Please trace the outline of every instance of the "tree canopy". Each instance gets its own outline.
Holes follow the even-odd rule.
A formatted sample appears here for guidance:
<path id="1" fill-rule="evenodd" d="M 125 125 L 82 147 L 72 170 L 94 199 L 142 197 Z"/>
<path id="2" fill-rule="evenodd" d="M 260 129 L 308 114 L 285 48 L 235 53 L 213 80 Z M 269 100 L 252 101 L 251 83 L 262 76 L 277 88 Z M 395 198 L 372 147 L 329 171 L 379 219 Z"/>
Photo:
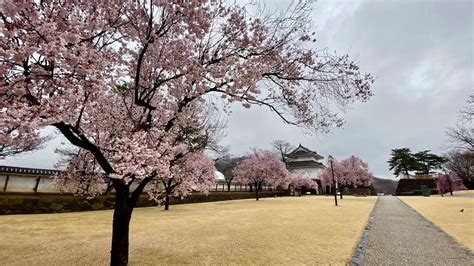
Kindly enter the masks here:
<path id="1" fill-rule="evenodd" d="M 455 151 L 447 153 L 446 158 L 447 160 L 444 165 L 448 170 L 454 173 L 458 176 L 464 181 L 466 185 L 472 186 L 474 182 L 474 153 L 469 151 L 461 152 Z"/>
<path id="2" fill-rule="evenodd" d="M 261 185 L 264 184 L 275 186 L 275 187 L 280 185 L 287 186 L 287 182 L 289 173 L 284 163 L 269 151 L 256 151 L 240 162 L 234 170 L 236 181 L 243 184 L 250 184 L 255 186 L 256 200 L 259 200 L 258 192 Z"/>
<path id="3" fill-rule="evenodd" d="M 287 161 L 287 155 L 293 148 L 293 147 L 288 141 L 282 140 L 275 140 L 271 142 L 271 145 L 274 151 L 280 156 L 282 161 L 286 163 Z"/>
<path id="4" fill-rule="evenodd" d="M 454 173 L 450 172 L 451 173 L 436 174 L 435 176 L 437 187 L 438 193 L 442 195 L 448 192 L 452 195 L 454 191 L 463 190 L 467 189 L 466 188 L 463 184 L 462 179 Z"/>
<path id="5" fill-rule="evenodd" d="M 454 150 L 474 152 L 474 129 L 473 125 L 474 113 L 474 94 L 469 95 L 464 108 L 459 111 L 458 120 L 454 126 L 447 129 L 446 134 L 451 145 Z"/>
<path id="6" fill-rule="evenodd" d="M 371 96 L 372 75 L 361 72 L 358 65 L 346 55 L 341 55 L 315 48 L 315 35 L 310 29 L 311 1 L 298 1 L 281 14 L 253 15 L 237 3 L 216 1 L 95 1 L 27 1 L 1 1 L 0 74 L 2 78 L 0 85 L 0 143 L 9 149 L 16 149 L 27 143 L 26 147 L 37 147 L 41 142 L 39 130 L 47 126 L 53 126 L 73 145 L 79 149 L 77 156 L 66 169 L 70 174 L 56 177 L 73 179 L 84 196 L 105 191 L 101 178 L 110 178 L 116 193 L 111 256 L 111 264 L 123 265 L 128 263 L 128 233 L 131 214 L 138 198 L 148 184 L 157 184 L 156 180 L 172 174 L 173 163 L 203 150 L 206 144 L 206 113 L 211 109 L 220 107 L 215 101 L 222 101 L 227 112 L 231 103 L 240 103 L 245 109 L 255 105 L 267 107 L 285 122 L 317 132 L 344 125 L 341 114 L 347 106 L 356 101 L 366 102 Z M 140 183 L 134 190 L 130 189 L 133 182 Z"/>
<path id="7" fill-rule="evenodd" d="M 417 163 L 416 167 L 417 173 L 422 174 L 428 174 L 432 172 L 432 170 L 440 169 L 445 162 L 447 162 L 445 158 L 429 152 L 431 151 L 429 150 L 424 150 L 426 151 L 421 151 L 414 154 L 413 155 Z"/>
<path id="8" fill-rule="evenodd" d="M 401 172 L 402 173 L 408 176 L 410 173 L 410 171 L 414 171 L 418 174 L 430 174 L 434 170 L 441 169 L 446 160 L 444 157 L 431 153 L 430 154 L 430 150 L 426 150 L 414 153 L 411 152 L 409 148 L 401 148 L 397 149 L 393 149 L 391 154 L 391 158 L 388 162 L 391 170 L 394 170 L 394 175 L 398 176 Z"/>
<path id="9" fill-rule="evenodd" d="M 396 149 L 393 149 L 391 153 L 391 157 L 389 161 L 388 160 L 389 165 L 389 169 L 394 171 L 394 175 L 397 176 L 401 173 L 403 173 L 408 176 L 409 175 L 409 171 L 413 171 L 418 169 L 418 164 L 415 157 L 414 157 L 409 148 L 400 148 Z"/>
<path id="10" fill-rule="evenodd" d="M 369 171 L 368 164 L 358 157 L 353 155 L 339 162 L 334 160 L 332 163 L 332 167 L 327 167 L 321 172 L 320 177 L 327 185 L 332 183 L 333 173 L 334 171 L 334 177 L 337 183 L 341 186 L 348 187 L 348 186 L 357 187 L 366 187 L 371 185 L 373 180 L 373 174 Z"/>

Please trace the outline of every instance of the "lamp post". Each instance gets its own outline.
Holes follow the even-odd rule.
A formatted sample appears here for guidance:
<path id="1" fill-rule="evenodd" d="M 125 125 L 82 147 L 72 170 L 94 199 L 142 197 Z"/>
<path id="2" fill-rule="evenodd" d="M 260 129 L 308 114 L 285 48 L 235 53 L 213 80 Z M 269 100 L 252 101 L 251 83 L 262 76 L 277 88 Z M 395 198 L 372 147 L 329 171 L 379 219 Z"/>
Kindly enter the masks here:
<path id="1" fill-rule="evenodd" d="M 338 206 L 337 200 L 337 196 L 336 181 L 334 176 L 333 163 L 334 158 L 330 155 L 328 157 L 329 165 L 330 163 L 332 177 L 333 183 L 333 191 L 335 202 L 335 206 Z"/>

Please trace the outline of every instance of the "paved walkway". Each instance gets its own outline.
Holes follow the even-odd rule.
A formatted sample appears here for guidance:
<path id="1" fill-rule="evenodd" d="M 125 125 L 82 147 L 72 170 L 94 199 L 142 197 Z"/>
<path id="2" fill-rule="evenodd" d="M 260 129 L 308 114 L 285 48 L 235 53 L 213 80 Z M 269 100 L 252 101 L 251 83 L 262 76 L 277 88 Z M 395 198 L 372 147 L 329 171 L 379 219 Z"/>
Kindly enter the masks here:
<path id="1" fill-rule="evenodd" d="M 384 196 L 379 198 L 373 213 L 374 217 L 374 222 L 370 231 L 366 248 L 363 256 L 361 265 L 474 265 L 474 257 L 469 254 L 467 250 L 459 246 L 456 242 L 443 232 L 438 229 L 427 220 L 402 202 L 397 197 L 391 196 Z"/>

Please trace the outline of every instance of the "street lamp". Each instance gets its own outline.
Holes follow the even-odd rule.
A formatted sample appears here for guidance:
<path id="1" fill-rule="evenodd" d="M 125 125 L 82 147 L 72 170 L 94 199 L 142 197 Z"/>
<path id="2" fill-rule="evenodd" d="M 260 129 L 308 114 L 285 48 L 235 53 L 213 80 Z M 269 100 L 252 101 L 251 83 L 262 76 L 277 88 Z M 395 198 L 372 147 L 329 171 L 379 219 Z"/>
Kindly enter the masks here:
<path id="1" fill-rule="evenodd" d="M 330 154 L 328 157 L 328 163 L 330 164 L 332 176 L 333 184 L 333 191 L 335 202 L 335 206 L 338 206 L 337 199 L 337 198 L 336 181 L 334 176 L 333 163 L 334 159 Z"/>

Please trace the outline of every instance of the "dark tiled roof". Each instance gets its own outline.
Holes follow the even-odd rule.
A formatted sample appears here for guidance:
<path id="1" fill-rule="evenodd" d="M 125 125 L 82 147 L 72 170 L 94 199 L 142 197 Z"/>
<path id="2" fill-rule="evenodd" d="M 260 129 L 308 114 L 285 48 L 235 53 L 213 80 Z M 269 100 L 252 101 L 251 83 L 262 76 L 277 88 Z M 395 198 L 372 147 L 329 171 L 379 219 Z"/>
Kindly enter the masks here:
<path id="1" fill-rule="evenodd" d="M 312 151 L 305 147 L 300 144 L 297 148 L 285 156 L 291 158 L 303 156 L 308 156 L 308 155 L 316 157 L 318 159 L 320 159 L 324 158 L 315 151 Z"/>
<path id="2" fill-rule="evenodd" d="M 40 175 L 53 175 L 53 174 L 61 172 L 62 171 L 50 169 L 25 168 L 23 167 L 10 166 L 6 166 L 0 165 L 0 172 L 7 173 L 29 174 Z"/>
<path id="3" fill-rule="evenodd" d="M 319 168 L 325 168 L 325 167 L 322 163 L 313 161 L 295 161 L 293 162 L 289 162 L 287 163 L 287 167 L 291 169 L 292 168 L 302 168 L 306 167 Z"/>

